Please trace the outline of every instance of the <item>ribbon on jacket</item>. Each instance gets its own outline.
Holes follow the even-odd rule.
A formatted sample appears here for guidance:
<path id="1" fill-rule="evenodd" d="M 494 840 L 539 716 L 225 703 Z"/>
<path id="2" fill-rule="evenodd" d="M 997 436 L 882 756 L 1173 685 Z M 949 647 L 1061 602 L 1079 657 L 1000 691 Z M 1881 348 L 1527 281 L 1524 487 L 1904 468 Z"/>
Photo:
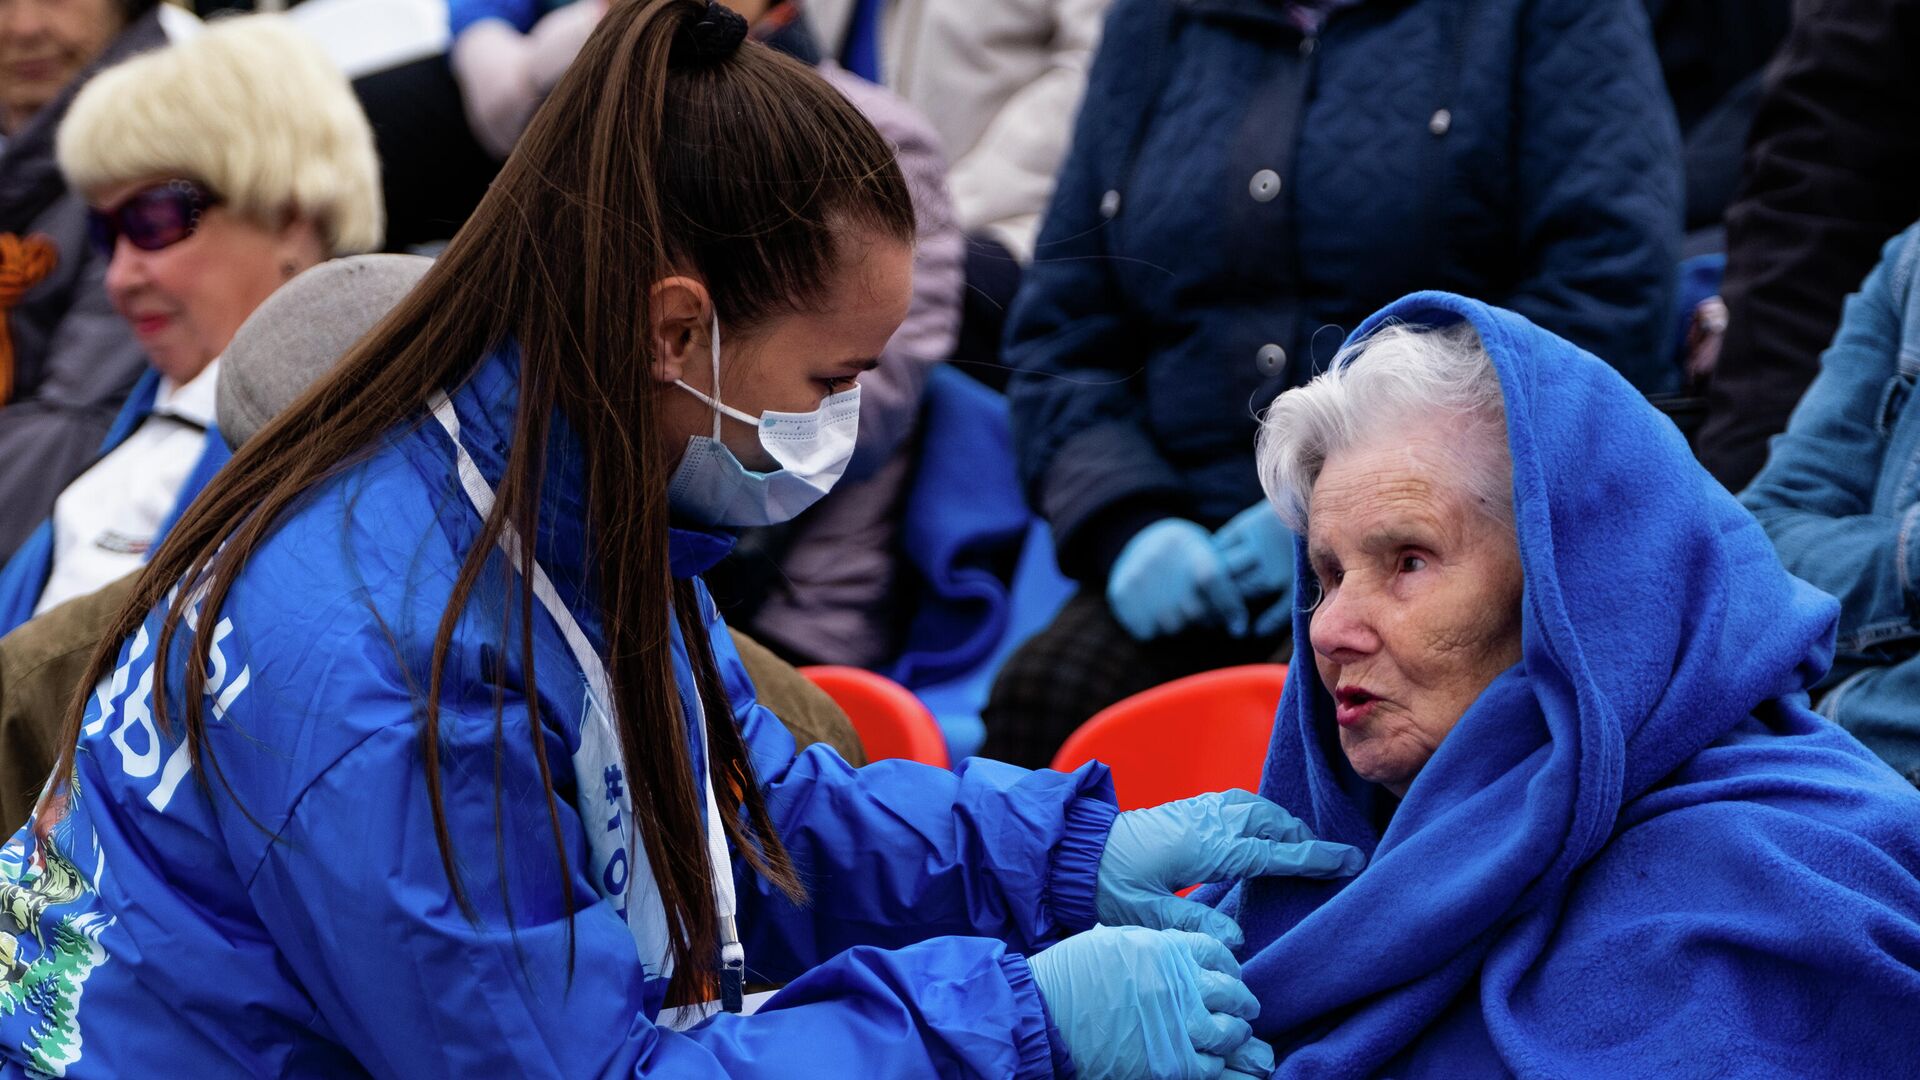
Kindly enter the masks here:
<path id="1" fill-rule="evenodd" d="M 598 821 L 611 811 L 607 829 L 588 829 L 592 879 L 597 893 L 617 905 L 635 939 L 638 955 L 650 978 L 670 979 L 674 970 L 669 920 L 634 816 L 631 787 L 621 782 L 624 758 L 604 662 L 558 593 L 546 571 L 533 557 L 532 547 L 510 525 L 500 533 L 499 545 L 512 563 L 530 577 L 534 596 L 554 621 L 582 673 L 586 693 L 579 722 L 579 747 L 572 754 L 576 777 L 576 809 L 583 822 Z M 736 929 L 737 897 L 731 858 L 714 789 L 708 717 L 699 715 L 700 753 L 705 759 L 702 780 L 706 834 L 721 944 L 722 1007 L 729 1012 L 741 1012 L 746 957 Z M 492 511 L 496 494 L 461 440 L 461 423 L 451 399 L 438 392 L 428 402 L 434 416 L 452 441 L 460 484 L 482 522 Z M 700 707 L 697 693 L 684 698 L 691 710 Z M 606 792 L 605 806 L 598 793 Z"/>
<path id="2" fill-rule="evenodd" d="M 57 248 L 49 237 L 39 234 L 22 237 L 10 233 L 0 234 L 0 407 L 11 399 L 14 385 L 15 357 L 11 333 L 7 323 L 7 312 L 19 303 L 24 295 L 48 276 L 59 262 Z"/>

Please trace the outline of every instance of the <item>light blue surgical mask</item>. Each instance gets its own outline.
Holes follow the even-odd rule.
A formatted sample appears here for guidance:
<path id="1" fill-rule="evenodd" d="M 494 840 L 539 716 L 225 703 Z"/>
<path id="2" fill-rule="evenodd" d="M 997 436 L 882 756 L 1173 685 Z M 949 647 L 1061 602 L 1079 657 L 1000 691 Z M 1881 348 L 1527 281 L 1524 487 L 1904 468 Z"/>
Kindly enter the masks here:
<path id="1" fill-rule="evenodd" d="M 788 522 L 827 494 L 847 469 L 857 442 L 860 387 L 827 396 L 814 411 L 805 413 L 768 411 L 757 417 L 725 405 L 720 399 L 720 337 L 717 316 L 712 331 L 712 397 L 677 379 L 674 384 L 714 408 L 713 435 L 692 437 L 669 485 L 669 502 L 675 512 L 693 524 L 708 527 L 743 528 Z M 746 469 L 720 439 L 723 414 L 757 427 L 761 446 L 780 467 L 764 473 Z"/>

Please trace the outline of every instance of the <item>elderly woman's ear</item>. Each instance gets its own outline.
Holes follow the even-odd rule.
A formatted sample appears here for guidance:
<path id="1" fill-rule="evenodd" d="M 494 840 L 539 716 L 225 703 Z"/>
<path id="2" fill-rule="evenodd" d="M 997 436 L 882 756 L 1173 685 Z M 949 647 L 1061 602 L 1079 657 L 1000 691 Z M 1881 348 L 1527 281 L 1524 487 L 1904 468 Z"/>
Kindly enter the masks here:
<path id="1" fill-rule="evenodd" d="M 277 269 L 283 282 L 326 260 L 328 256 L 328 244 L 321 224 L 310 217 L 295 215 L 277 231 L 273 255 L 277 263 Z"/>

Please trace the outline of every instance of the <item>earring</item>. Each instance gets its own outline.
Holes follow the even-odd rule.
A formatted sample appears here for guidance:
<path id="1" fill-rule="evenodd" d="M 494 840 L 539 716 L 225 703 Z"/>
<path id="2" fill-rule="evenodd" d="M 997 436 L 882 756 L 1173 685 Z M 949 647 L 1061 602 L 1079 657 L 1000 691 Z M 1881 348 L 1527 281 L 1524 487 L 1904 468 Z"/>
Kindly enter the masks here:
<path id="1" fill-rule="evenodd" d="M 283 278 L 289 279 L 294 276 L 297 269 L 297 265 L 290 261 L 282 263 L 280 268 Z"/>

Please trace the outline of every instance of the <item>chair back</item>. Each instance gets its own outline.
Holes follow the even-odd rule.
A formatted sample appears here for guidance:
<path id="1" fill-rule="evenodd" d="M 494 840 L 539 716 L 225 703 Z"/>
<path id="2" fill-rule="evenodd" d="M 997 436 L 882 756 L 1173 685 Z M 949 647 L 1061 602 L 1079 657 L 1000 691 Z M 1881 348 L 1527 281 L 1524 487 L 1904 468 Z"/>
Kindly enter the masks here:
<path id="1" fill-rule="evenodd" d="M 845 710 L 871 761 L 898 757 L 944 768 L 950 767 L 945 739 L 932 714 L 912 692 L 885 676 L 849 666 L 823 665 L 798 669 Z"/>
<path id="2" fill-rule="evenodd" d="M 1149 689 L 1108 707 L 1083 724 L 1060 749 L 1052 763 L 1054 769 L 1071 770 L 1090 760 L 1098 759 L 1111 768 L 1121 810 L 1136 809 L 1208 792 L 1237 788 L 1256 790 L 1259 784 L 1287 671 L 1286 665 L 1256 664 L 1205 672 Z"/>

